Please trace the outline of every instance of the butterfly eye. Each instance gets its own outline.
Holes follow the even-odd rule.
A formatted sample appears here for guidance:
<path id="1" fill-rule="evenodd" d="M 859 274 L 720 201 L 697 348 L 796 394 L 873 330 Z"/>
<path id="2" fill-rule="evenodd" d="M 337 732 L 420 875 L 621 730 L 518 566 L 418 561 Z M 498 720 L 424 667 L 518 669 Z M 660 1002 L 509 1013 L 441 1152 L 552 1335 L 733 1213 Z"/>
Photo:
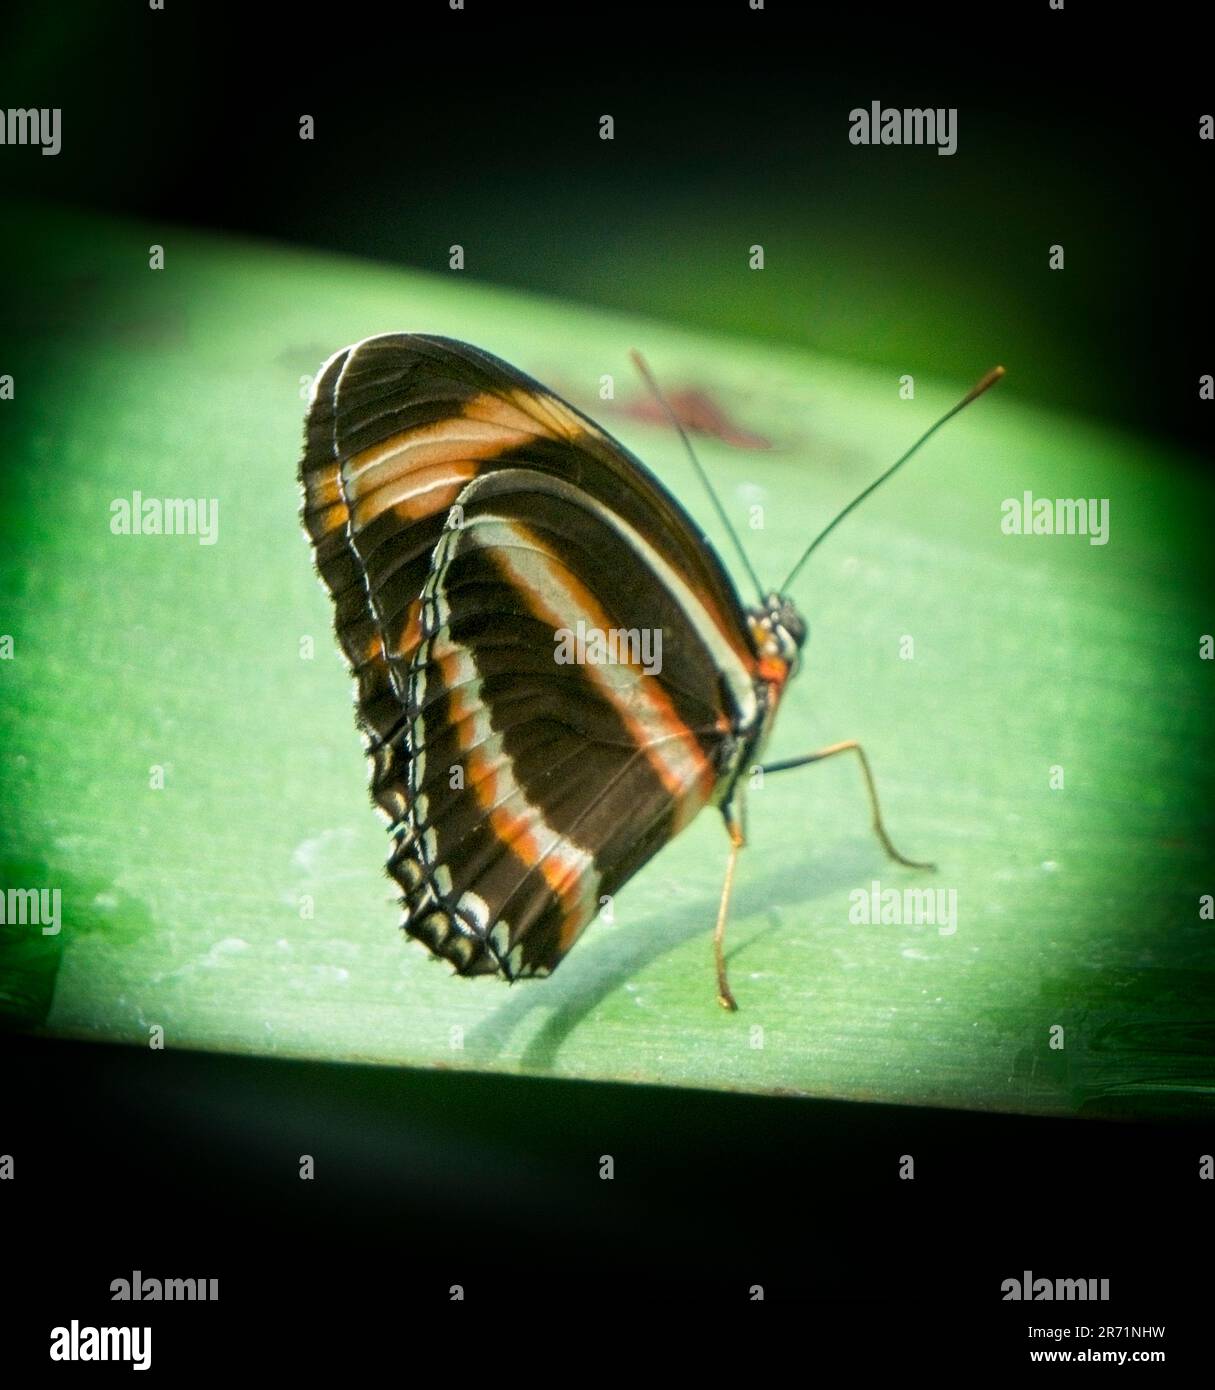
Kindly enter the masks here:
<path id="1" fill-rule="evenodd" d="M 806 621 L 789 600 L 783 600 L 777 618 L 780 629 L 796 649 L 800 649 L 809 638 L 809 629 Z"/>

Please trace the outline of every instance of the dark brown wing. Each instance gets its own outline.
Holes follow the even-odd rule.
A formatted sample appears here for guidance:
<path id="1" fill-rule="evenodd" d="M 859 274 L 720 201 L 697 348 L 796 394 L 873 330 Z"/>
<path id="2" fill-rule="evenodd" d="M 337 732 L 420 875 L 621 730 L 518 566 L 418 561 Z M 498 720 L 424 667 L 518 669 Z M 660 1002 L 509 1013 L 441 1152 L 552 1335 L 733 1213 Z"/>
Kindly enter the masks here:
<path id="1" fill-rule="evenodd" d="M 462 343 L 415 335 L 390 335 L 342 351 L 322 368 L 310 407 L 303 463 L 304 521 L 335 604 L 337 634 L 358 682 L 358 706 L 373 761 L 372 795 L 395 825 L 390 869 L 405 890 L 406 928 L 464 972 L 540 973 L 550 971 L 600 905 L 710 798 L 740 728 L 754 718 L 755 655 L 730 581 L 688 517 L 636 459 L 579 413 L 507 364 Z M 602 633 L 651 634 L 650 659 L 625 641 L 624 659 L 607 663 L 561 661 L 559 635 L 579 625 Z"/>

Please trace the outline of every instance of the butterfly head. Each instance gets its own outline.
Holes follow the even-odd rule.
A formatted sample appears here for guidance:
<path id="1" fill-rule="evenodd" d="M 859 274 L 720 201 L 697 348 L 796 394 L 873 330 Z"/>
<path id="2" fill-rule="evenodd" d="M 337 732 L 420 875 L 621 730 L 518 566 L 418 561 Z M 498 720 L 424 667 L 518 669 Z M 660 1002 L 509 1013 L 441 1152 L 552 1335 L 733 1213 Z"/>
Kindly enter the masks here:
<path id="1" fill-rule="evenodd" d="M 747 612 L 750 630 L 760 657 L 760 673 L 764 678 L 778 686 L 782 685 L 800 668 L 801 650 L 808 636 L 807 625 L 790 600 L 776 593 L 770 593 L 762 604 Z"/>

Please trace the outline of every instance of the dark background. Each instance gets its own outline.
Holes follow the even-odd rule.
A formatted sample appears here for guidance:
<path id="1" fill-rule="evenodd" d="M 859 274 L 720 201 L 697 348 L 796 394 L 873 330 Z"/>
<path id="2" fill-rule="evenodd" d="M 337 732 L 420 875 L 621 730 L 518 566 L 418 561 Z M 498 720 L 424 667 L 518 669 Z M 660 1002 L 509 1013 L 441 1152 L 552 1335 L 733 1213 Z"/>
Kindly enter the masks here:
<path id="1" fill-rule="evenodd" d="M 1025 1366 L 1028 1326 L 1165 1325 L 1165 1340 L 1090 1342 L 1101 1350 L 1167 1349 L 1169 1369 L 1201 1364 L 1209 1315 L 1209 1187 L 1196 1174 L 1212 1135 L 1197 1125 L 1023 1118 L 829 1102 L 186 1054 L 24 1039 L 9 1050 L 4 1145 L 17 1148 L 17 1178 L 0 1197 L 23 1205 L 29 1239 L 10 1248 L 5 1306 L 23 1305 L 45 1332 L 9 1342 L 19 1358 L 41 1367 L 53 1324 L 153 1324 L 153 1368 L 225 1372 L 243 1342 L 259 1360 L 315 1370 L 337 1358 L 407 1369 L 417 1358 L 464 1354 L 546 1355 L 567 1325 L 603 1368 L 650 1367 L 650 1325 L 657 1318 L 681 1362 L 741 1351 L 758 1373 L 788 1344 L 808 1375 L 839 1359 L 858 1373 L 965 1365 Z M 219 1278 L 218 1304 L 112 1304 L 109 1282 L 139 1269 L 145 1276 Z M 1109 1277 L 1109 1303 L 1003 1303 L 1000 1283 L 1030 1270 L 1043 1277 Z M 460 1283 L 471 1335 L 451 1346 L 433 1314 Z M 817 1304 L 815 1310 L 750 1320 L 753 1284 L 768 1303 Z M 298 1179 L 299 1154 L 314 1155 L 316 1178 Z M 915 1181 L 896 1177 L 902 1154 L 915 1157 Z M 602 1153 L 614 1155 L 616 1178 L 599 1179 Z"/>
<path id="2" fill-rule="evenodd" d="M 995 360 L 1008 364 L 1023 395 L 1208 451 L 1210 437 L 1197 377 L 1213 369 L 1209 224 L 1204 214 L 1215 143 L 1198 140 L 1198 117 L 1211 107 L 1212 10 L 1166 8 L 1132 22 L 1107 5 L 1069 0 L 1061 13 L 1036 0 L 998 6 L 869 4 L 849 12 L 772 0 L 757 14 L 743 0 L 685 7 L 628 1 L 589 5 L 473 1 L 459 14 L 439 0 L 394 7 L 230 6 L 175 0 L 160 14 L 135 1 L 23 8 L 8 28 L 0 75 L 22 103 L 64 106 L 65 144 L 60 156 L 5 161 L 6 187 L 130 215 L 200 225 L 445 271 L 449 244 L 462 243 L 471 277 L 801 346 L 890 367 L 973 380 Z M 957 107 L 958 152 L 850 145 L 847 112 L 878 99 L 886 107 Z M 765 273 L 745 273 L 747 247 L 765 245 Z M 1047 270 L 1048 247 L 1065 246 L 1066 270 Z M 616 116 L 616 140 L 598 139 L 602 113 Z M 315 141 L 298 139 L 299 116 L 316 117 Z"/>
<path id="3" fill-rule="evenodd" d="M 718 7 L 447 5 L 267 9 L 169 2 L 162 15 L 139 3 L 28 7 L 9 19 L 0 71 L 6 103 L 64 107 L 64 153 L 5 163 L 5 191 L 442 270 L 450 241 L 466 243 L 473 277 L 907 369 L 909 362 L 969 380 L 994 360 L 1014 360 L 1029 395 L 1207 453 L 1210 435 L 1196 380 L 1213 369 L 1209 224 L 1198 216 L 1213 149 L 1197 140 L 1197 116 L 1210 106 L 1211 15 L 1115 11 L 1100 5 L 860 6 L 850 20 L 784 5 Z M 213 1324 L 257 1333 L 360 1319 L 368 1337 L 413 1330 L 408 1314 L 464 1283 L 485 1342 L 547 1338 L 564 1319 L 591 1319 L 605 1300 L 659 1312 L 688 1297 L 744 1303 L 754 1282 L 774 1298 L 884 1299 L 888 1343 L 841 1309 L 801 1333 L 817 1347 L 938 1365 L 961 1340 L 992 1337 L 1002 1364 L 1017 1364 L 1028 1315 L 997 1301 L 999 1280 L 1021 1273 L 1111 1277 L 1110 1322 L 1168 1322 L 1172 1360 L 1199 1326 L 1186 1305 L 1210 1291 L 1186 1255 L 1197 1239 L 1193 1193 L 1180 1184 L 1212 1141 L 1198 1126 L 1023 1119 L 830 1103 L 141 1052 L 8 1039 L 1 1152 L 18 1152 L 26 1239 L 10 1248 L 10 1289 L 42 1322 L 118 1319 L 103 1290 L 129 1272 L 220 1278 L 225 1292 Z M 875 99 L 887 106 L 958 106 L 959 155 L 852 148 L 846 111 Z M 164 1309 L 154 1322 L 201 1364 L 225 1365 L 229 1345 L 199 1346 L 194 1310 Z M 736 269 L 752 239 L 769 247 L 764 283 L 739 294 Z M 679 1337 L 714 1344 L 724 1330 L 706 1317 L 679 1320 Z M 319 1180 L 301 1184 L 292 1167 L 300 1151 L 318 1154 Z M 1065 243 L 1068 271 L 1046 273 L 1046 247 Z M 318 118 L 313 146 L 295 138 L 303 111 Z M 618 118 L 613 145 L 594 136 L 603 111 Z M 915 1184 L 895 1178 L 902 1153 L 916 1155 Z M 599 1154 L 616 1155 L 618 1179 L 598 1181 Z M 21 265 L 5 264 L 0 295 L 18 290 Z M 627 1327 L 614 1321 L 605 1345 L 626 1349 Z"/>

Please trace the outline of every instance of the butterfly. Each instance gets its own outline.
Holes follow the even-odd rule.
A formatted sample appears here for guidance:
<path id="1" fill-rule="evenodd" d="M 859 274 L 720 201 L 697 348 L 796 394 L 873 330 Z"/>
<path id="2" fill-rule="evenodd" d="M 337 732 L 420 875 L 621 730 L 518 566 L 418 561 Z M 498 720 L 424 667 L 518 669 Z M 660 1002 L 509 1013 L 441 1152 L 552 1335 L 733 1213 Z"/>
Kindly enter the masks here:
<path id="1" fill-rule="evenodd" d="M 788 683 L 798 671 L 808 629 L 786 592 L 816 544 L 942 424 L 1002 374 L 998 367 L 818 535 L 779 590 L 764 591 L 739 544 L 758 601 L 745 606 L 719 557 L 697 524 L 643 463 L 593 421 L 521 371 L 467 342 L 423 334 L 384 334 L 344 348 L 325 361 L 312 387 L 300 470 L 303 525 L 334 606 L 336 635 L 356 682 L 357 717 L 369 756 L 371 798 L 389 822 L 388 871 L 401 890 L 402 928 L 463 975 L 495 975 L 509 980 L 550 975 L 606 902 L 708 804 L 720 811 L 731 843 L 714 939 L 718 1002 L 734 1009 L 722 945 L 736 861 L 744 842 L 744 778 L 760 761 Z M 763 768 L 772 773 L 851 751 L 858 756 L 881 844 L 902 864 L 883 825 L 870 766 L 859 743 L 848 741 Z M 737 546 L 726 512 L 709 486 L 716 511 Z M 671 416 L 704 483 L 709 484 L 676 419 Z M 639 370 L 666 406 L 643 361 Z"/>

